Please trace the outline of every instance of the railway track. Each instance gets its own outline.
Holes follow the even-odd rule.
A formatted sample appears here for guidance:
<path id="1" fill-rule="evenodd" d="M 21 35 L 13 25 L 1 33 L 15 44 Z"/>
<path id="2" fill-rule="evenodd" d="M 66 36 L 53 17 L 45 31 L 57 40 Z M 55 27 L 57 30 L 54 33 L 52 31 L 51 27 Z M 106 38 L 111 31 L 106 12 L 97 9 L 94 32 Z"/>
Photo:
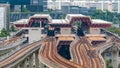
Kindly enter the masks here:
<path id="1" fill-rule="evenodd" d="M 91 47 L 91 45 L 89 45 L 87 41 L 82 38 L 82 41 L 80 38 L 78 42 L 73 45 L 72 45 L 71 49 L 74 56 L 73 61 L 70 61 L 64 58 L 58 54 L 57 49 L 57 45 L 56 45 L 59 41 L 60 40 L 56 40 L 54 37 L 50 37 L 45 40 L 36 42 L 22 49 L 16 53 L 12 56 L 6 59 L 5 60 L 5 61 L 0 62 L 0 68 L 1 68 L 10 64 L 16 61 L 17 60 L 18 60 L 28 52 L 34 48 L 38 46 L 41 46 L 39 45 L 43 43 L 46 45 L 42 45 L 41 49 L 40 47 L 39 56 L 37 57 L 40 57 L 39 60 L 43 60 L 43 63 L 48 66 L 55 68 L 57 67 L 58 68 L 102 68 L 102 62 L 99 57 L 97 53 L 96 55 L 96 52 L 92 54 L 91 55 L 90 57 L 90 55 L 87 54 L 91 52 L 89 51 L 94 51 L 92 50 L 96 51 L 95 48 Z M 91 57 L 91 56 L 94 56 L 96 57 Z M 98 47 L 97 49 L 99 49 Z"/>

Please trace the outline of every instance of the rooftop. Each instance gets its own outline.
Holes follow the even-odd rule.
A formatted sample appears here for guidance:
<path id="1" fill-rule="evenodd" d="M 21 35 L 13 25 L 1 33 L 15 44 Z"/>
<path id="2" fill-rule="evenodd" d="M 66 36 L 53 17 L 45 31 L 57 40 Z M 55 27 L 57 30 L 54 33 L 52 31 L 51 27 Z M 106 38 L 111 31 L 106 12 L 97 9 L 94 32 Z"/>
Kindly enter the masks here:
<path id="1" fill-rule="evenodd" d="M 14 24 L 28 24 L 28 19 L 21 19 L 19 20 L 14 22 Z"/>
<path id="2" fill-rule="evenodd" d="M 41 18 L 47 18 L 49 21 L 50 23 L 52 20 L 52 19 L 50 15 L 48 14 L 36 14 L 32 16 L 31 17 L 35 18 L 33 17 L 38 18 L 36 17 Z"/>
<path id="3" fill-rule="evenodd" d="M 113 24 L 110 22 L 99 19 L 92 19 L 92 23 L 95 24 Z"/>
<path id="4" fill-rule="evenodd" d="M 51 15 L 48 14 L 37 14 L 33 15 L 33 17 L 46 17 Z"/>
<path id="5" fill-rule="evenodd" d="M 67 20 L 63 19 L 53 19 L 51 24 L 69 24 Z"/>
<path id="6" fill-rule="evenodd" d="M 76 16 L 81 17 L 85 17 L 85 15 L 79 14 L 66 14 L 69 16 L 74 17 L 78 17 Z"/>

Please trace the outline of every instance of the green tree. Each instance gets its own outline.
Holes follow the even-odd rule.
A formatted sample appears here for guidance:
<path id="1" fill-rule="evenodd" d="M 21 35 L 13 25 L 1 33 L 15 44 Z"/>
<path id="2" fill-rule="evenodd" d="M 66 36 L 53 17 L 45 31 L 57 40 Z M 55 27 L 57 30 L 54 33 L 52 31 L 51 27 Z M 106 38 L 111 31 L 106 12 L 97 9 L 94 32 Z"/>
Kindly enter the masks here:
<path id="1" fill-rule="evenodd" d="M 23 12 L 30 12 L 25 6 L 23 9 Z"/>
<path id="2" fill-rule="evenodd" d="M 13 32 L 17 31 L 16 30 L 14 26 L 11 26 L 11 31 Z"/>
<path id="3" fill-rule="evenodd" d="M 1 31 L 0 36 L 1 37 L 5 37 L 10 36 L 10 34 L 7 30 L 6 31 L 4 27 Z"/>
<path id="4" fill-rule="evenodd" d="M 120 34 L 120 28 L 118 28 L 115 30 L 115 34 L 116 32 L 119 36 Z"/>

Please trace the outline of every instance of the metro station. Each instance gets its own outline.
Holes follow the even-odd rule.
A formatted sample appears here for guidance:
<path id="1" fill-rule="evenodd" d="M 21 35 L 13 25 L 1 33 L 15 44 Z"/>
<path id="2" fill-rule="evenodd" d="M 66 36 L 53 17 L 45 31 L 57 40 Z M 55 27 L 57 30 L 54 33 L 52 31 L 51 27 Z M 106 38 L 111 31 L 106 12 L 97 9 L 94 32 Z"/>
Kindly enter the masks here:
<path id="1" fill-rule="evenodd" d="M 94 44 L 100 43 L 106 41 L 106 34 L 101 32 L 101 29 L 108 28 L 112 26 L 111 22 L 106 21 L 98 19 L 91 19 L 91 17 L 90 16 L 86 16 L 81 14 L 67 14 L 65 19 L 52 19 L 50 15 L 48 14 L 36 14 L 30 17 L 28 18 L 30 19 L 22 19 L 15 22 L 14 24 L 17 29 L 20 29 L 19 33 L 17 34 L 22 35 L 23 32 L 22 31 L 26 30 L 28 31 L 26 35 L 25 34 L 26 38 L 28 35 L 29 39 L 29 43 L 33 43 L 32 42 L 40 40 L 40 39 L 45 37 L 48 36 L 57 36 L 55 37 L 64 36 L 77 36 L 82 37 L 84 36 L 88 38 L 86 39 L 88 39 L 90 43 L 96 45 Z"/>
<path id="2" fill-rule="evenodd" d="M 18 30 L 13 36 L 10 40 L 6 41 L 5 40 L 5 44 L 11 44 L 8 46 L 3 46 L 3 53 L 5 49 L 10 50 L 8 49 L 12 50 L 7 52 L 5 53 L 8 55 L 7 53 L 11 52 L 15 52 L 13 50 L 18 49 L 19 51 L 9 56 L 4 55 L 0 55 L 1 57 L 5 57 L 7 58 L 2 58 L 2 60 L 4 59 L 5 61 L 0 62 L 0 67 L 17 68 L 30 68 L 28 67 L 37 68 L 44 68 L 48 67 L 53 68 L 106 68 L 106 58 L 110 58 L 111 62 L 111 65 L 115 68 L 117 68 L 119 63 L 120 63 L 117 59 L 116 61 L 115 58 L 119 57 L 119 49 L 120 41 L 118 37 L 111 33 L 105 30 L 105 28 L 109 28 L 112 27 L 112 23 L 110 22 L 99 19 L 93 19 L 89 16 L 87 16 L 80 14 L 67 14 L 65 18 L 66 19 L 52 19 L 52 17 L 48 14 L 36 14 L 34 15 L 29 17 L 29 19 L 22 19 L 14 22 L 14 24 L 13 24 Z M 106 56 L 109 55 L 111 56 Z"/>

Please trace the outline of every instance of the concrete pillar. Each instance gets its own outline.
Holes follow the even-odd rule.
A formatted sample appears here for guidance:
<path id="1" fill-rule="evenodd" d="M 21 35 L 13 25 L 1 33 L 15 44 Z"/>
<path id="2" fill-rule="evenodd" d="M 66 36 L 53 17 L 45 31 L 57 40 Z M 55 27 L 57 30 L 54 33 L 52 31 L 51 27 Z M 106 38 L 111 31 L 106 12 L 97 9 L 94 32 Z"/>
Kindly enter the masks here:
<path id="1" fill-rule="evenodd" d="M 112 64 L 113 68 L 118 68 L 118 58 L 119 50 L 115 47 L 113 47 L 112 50 Z"/>
<path id="2" fill-rule="evenodd" d="M 26 59 L 25 60 L 23 66 L 23 68 L 29 68 L 28 65 L 28 63 Z"/>
<path id="3" fill-rule="evenodd" d="M 33 68 L 33 57 L 31 56 L 29 56 L 29 68 Z"/>
<path id="4" fill-rule="evenodd" d="M 90 28 L 89 30 L 90 34 L 100 34 L 100 28 Z"/>
<path id="5" fill-rule="evenodd" d="M 33 53 L 33 68 L 36 68 L 35 63 L 35 53 Z"/>
<path id="6" fill-rule="evenodd" d="M 22 62 L 18 64 L 16 68 L 23 68 L 24 62 Z M 13 68 L 15 68 L 14 66 Z"/>
<path id="7" fill-rule="evenodd" d="M 61 34 L 71 34 L 71 28 L 61 28 Z"/>
<path id="8" fill-rule="evenodd" d="M 19 64 L 18 64 L 17 68 L 21 68 Z"/>
<path id="9" fill-rule="evenodd" d="M 35 56 L 35 62 L 36 68 L 39 68 L 39 64 L 38 53 L 36 51 Z"/>
<path id="10" fill-rule="evenodd" d="M 41 31 L 41 29 L 39 28 L 30 28 L 28 34 L 29 32 L 28 36 L 29 34 L 29 44 L 30 44 L 37 41 L 41 39 L 41 34 L 42 36 Z"/>

